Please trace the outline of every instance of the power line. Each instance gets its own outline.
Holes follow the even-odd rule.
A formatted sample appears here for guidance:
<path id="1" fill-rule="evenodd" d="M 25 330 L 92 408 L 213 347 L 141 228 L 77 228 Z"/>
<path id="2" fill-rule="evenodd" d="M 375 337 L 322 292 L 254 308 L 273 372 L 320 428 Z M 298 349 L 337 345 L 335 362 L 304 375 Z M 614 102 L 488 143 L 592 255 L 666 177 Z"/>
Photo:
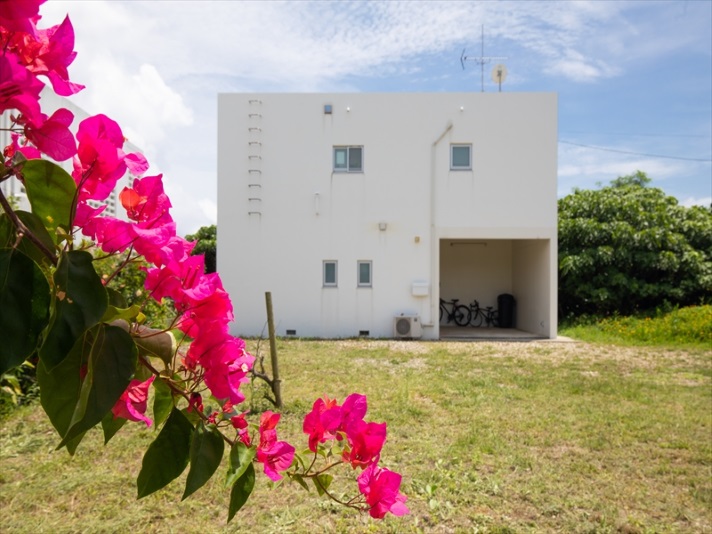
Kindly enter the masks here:
<path id="1" fill-rule="evenodd" d="M 597 150 L 633 155 L 643 156 L 657 158 L 702 162 L 712 162 L 712 159 L 694 158 L 675 156 L 645 153 L 621 150 L 612 148 L 589 145 L 567 141 L 559 140 L 559 143 L 576 146 Z"/>

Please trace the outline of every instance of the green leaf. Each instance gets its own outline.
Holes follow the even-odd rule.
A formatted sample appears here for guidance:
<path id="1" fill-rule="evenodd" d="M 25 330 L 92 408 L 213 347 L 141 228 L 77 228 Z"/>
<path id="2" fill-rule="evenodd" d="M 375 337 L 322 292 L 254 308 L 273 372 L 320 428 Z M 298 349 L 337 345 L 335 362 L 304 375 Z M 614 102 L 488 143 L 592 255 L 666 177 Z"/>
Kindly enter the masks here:
<path id="1" fill-rule="evenodd" d="M 180 475 L 188 464 L 190 455 L 190 446 L 193 427 L 180 410 L 174 408 L 159 434 L 149 447 L 144 456 L 141 470 L 137 478 L 138 499 L 142 498 L 164 487 Z"/>
<path id="2" fill-rule="evenodd" d="M 76 185 L 73 178 L 63 169 L 58 165 L 46 160 L 37 159 L 27 161 L 22 168 L 28 198 L 32 207 L 32 212 L 36 214 L 56 243 L 60 242 L 64 238 L 61 234 L 71 232 L 72 206 L 76 192 Z M 56 232 L 59 227 L 65 232 Z"/>
<path id="3" fill-rule="evenodd" d="M 190 458 L 190 469 L 187 477 L 185 490 L 181 500 L 185 499 L 204 485 L 212 476 L 219 466 L 224 452 L 224 443 L 221 433 L 213 426 L 208 428 L 201 422 L 194 430 L 191 443 Z"/>
<path id="4" fill-rule="evenodd" d="M 126 301 L 124 297 L 121 293 L 114 289 L 110 287 L 106 287 L 108 298 L 108 304 L 117 308 L 127 308 L 128 306 Z"/>
<path id="5" fill-rule="evenodd" d="M 108 303 L 108 297 L 104 287 L 92 264 L 92 256 L 86 251 L 70 251 L 62 256 L 54 276 L 56 290 L 54 312 L 50 319 L 50 325 L 44 342 L 39 352 L 40 357 L 49 372 L 63 360 L 82 334 L 98 323 L 105 313 Z"/>
<path id="6" fill-rule="evenodd" d="M 232 446 L 230 453 L 228 470 L 226 480 L 226 486 L 228 487 L 233 486 L 236 482 L 245 472 L 252 463 L 256 453 L 256 449 L 247 446 L 243 443 L 239 441 Z"/>
<path id="7" fill-rule="evenodd" d="M 87 339 L 89 343 L 88 350 L 87 372 L 82 383 L 79 400 L 75 408 L 69 427 L 58 448 L 65 446 L 72 439 L 101 422 L 127 388 L 134 373 L 137 363 L 137 349 L 130 335 L 118 327 L 101 324 L 93 330 Z"/>
<path id="8" fill-rule="evenodd" d="M 254 487 L 255 479 L 255 472 L 253 464 L 249 463 L 244 473 L 240 476 L 232 487 L 231 491 L 228 516 L 227 522 L 229 523 L 235 515 L 244 505 L 247 501 Z"/>
<path id="9" fill-rule="evenodd" d="M 138 316 L 140 312 L 140 307 L 137 305 L 133 305 L 127 308 L 120 308 L 109 304 L 101 320 L 103 322 L 110 323 L 116 320 L 122 319 L 129 322 Z"/>
<path id="10" fill-rule="evenodd" d="M 164 422 L 170 414 L 174 406 L 172 390 L 160 376 L 152 384 L 154 389 L 153 412 L 154 423 L 156 428 Z"/>
<path id="11" fill-rule="evenodd" d="M 104 435 L 104 444 L 106 445 L 110 440 L 124 425 L 127 421 L 127 419 L 121 417 L 115 418 L 112 412 L 108 412 L 104 417 L 101 422 L 102 428 Z"/>
<path id="12" fill-rule="evenodd" d="M 333 476 L 328 474 L 321 474 L 313 478 L 313 481 L 319 495 L 320 496 L 324 495 L 324 494 L 328 489 L 330 485 L 333 480 Z"/>
<path id="13" fill-rule="evenodd" d="M 39 336 L 47 323 L 50 298 L 48 282 L 37 264 L 24 254 L 13 249 L 0 249 L 0 374 L 20 364 L 36 350 Z"/>
<path id="14" fill-rule="evenodd" d="M 82 383 L 81 378 L 81 369 L 85 347 L 83 337 L 75 345 L 64 360 L 49 372 L 44 363 L 39 361 L 37 367 L 37 378 L 40 389 L 40 401 L 52 424 L 60 435 L 64 436 L 69 428 L 76 406 L 79 401 Z"/>
<path id="15" fill-rule="evenodd" d="M 295 474 L 290 476 L 292 480 L 294 480 L 302 486 L 305 490 L 310 491 L 308 486 L 303 476 Z"/>
<path id="16" fill-rule="evenodd" d="M 48 233 L 42 222 L 35 214 L 19 210 L 14 213 L 35 237 L 44 245 L 47 250 L 56 255 L 56 247 L 52 238 Z M 0 215 L 0 247 L 14 247 L 16 240 L 16 228 L 8 216 L 4 213 Z M 24 253 L 40 265 L 49 265 L 51 260 L 31 241 L 27 237 L 23 237 L 16 249 Z"/>

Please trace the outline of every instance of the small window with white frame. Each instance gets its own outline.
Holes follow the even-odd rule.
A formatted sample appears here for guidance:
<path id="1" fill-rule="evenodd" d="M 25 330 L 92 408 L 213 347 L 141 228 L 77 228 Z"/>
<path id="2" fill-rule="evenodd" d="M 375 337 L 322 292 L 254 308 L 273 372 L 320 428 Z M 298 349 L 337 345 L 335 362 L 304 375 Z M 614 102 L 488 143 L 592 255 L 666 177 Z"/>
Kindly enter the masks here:
<path id="1" fill-rule="evenodd" d="M 363 172 L 363 146 L 335 146 L 333 150 L 333 168 L 335 172 Z"/>
<path id="2" fill-rule="evenodd" d="M 372 261 L 360 260 L 357 263 L 357 287 L 372 287 Z"/>
<path id="3" fill-rule="evenodd" d="M 472 170 L 472 144 L 452 144 L 450 152 L 450 170 Z"/>
<path id="4" fill-rule="evenodd" d="M 337 270 L 338 262 L 335 260 L 323 260 L 323 287 L 337 287 Z"/>

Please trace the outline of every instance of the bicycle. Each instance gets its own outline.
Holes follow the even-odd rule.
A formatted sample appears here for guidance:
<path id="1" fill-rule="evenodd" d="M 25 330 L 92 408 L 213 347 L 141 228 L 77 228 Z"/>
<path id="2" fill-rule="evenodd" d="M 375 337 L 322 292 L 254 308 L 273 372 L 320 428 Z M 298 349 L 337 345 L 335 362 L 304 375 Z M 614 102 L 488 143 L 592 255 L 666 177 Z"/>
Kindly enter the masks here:
<path id="1" fill-rule="evenodd" d="M 471 313 L 467 306 L 463 305 L 458 305 L 459 299 L 453 299 L 448 302 L 440 298 L 440 312 L 439 316 L 441 323 L 445 315 L 448 324 L 453 320 L 457 326 L 466 326 L 470 323 Z M 447 309 L 449 305 L 451 309 Z"/>
<path id="2" fill-rule="evenodd" d="M 470 312 L 470 323 L 475 327 L 481 327 L 484 321 L 487 327 L 493 326 L 494 327 L 499 327 L 499 322 L 498 311 L 493 309 L 493 307 L 489 306 L 485 308 L 480 307 L 479 303 L 476 299 L 470 306 L 468 311 Z"/>

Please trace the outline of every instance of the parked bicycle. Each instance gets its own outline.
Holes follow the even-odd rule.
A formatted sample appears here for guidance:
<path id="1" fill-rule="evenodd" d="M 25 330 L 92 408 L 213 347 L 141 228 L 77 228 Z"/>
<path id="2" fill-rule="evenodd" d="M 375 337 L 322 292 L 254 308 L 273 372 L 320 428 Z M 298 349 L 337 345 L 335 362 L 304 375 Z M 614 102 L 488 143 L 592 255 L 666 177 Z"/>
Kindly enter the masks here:
<path id="1" fill-rule="evenodd" d="M 470 310 L 467 306 L 458 304 L 459 299 L 453 299 L 449 302 L 444 300 L 441 297 L 440 302 L 440 315 L 439 313 L 440 323 L 445 315 L 448 324 L 449 323 L 454 321 L 457 326 L 467 326 L 470 322 Z"/>
<path id="2" fill-rule="evenodd" d="M 470 304 L 469 310 L 470 314 L 470 324 L 475 327 L 479 327 L 483 325 L 483 323 L 488 327 L 492 326 L 497 328 L 499 325 L 499 320 L 498 311 L 489 306 L 485 308 L 480 307 L 479 302 L 475 299 L 474 302 Z"/>

